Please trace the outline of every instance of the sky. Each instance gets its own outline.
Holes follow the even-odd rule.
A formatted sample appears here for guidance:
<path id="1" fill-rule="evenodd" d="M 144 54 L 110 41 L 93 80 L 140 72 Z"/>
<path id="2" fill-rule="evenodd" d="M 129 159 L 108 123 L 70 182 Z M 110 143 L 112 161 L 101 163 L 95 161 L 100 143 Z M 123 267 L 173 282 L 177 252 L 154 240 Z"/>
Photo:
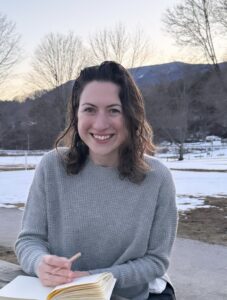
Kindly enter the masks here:
<path id="1" fill-rule="evenodd" d="M 118 22 L 122 22 L 129 28 L 134 28 L 139 25 L 154 39 L 159 40 L 161 32 L 161 17 L 166 8 L 172 6 L 177 0 L 164 0 L 160 1 L 150 0 L 116 0 L 112 1 L 100 0 L 41 0 L 34 1 L 22 0 L 0 0 L 0 12 L 7 15 L 9 19 L 13 20 L 17 25 L 18 32 L 22 34 L 24 45 L 28 51 L 33 50 L 43 36 L 51 31 L 56 32 L 67 33 L 70 29 L 82 37 L 87 35 L 95 30 L 99 30 L 105 27 L 109 27 L 114 25 Z"/>
<path id="2" fill-rule="evenodd" d="M 25 77 L 30 68 L 31 57 L 35 49 L 45 35 L 51 32 L 59 32 L 65 34 L 72 31 L 83 39 L 87 38 L 93 33 L 98 30 L 114 27 L 117 23 L 122 22 L 128 30 L 135 30 L 138 25 L 144 31 L 151 41 L 152 47 L 159 50 L 155 53 L 152 63 L 166 62 L 172 58 L 165 56 L 164 51 L 166 42 L 171 47 L 171 42 L 161 29 L 161 21 L 162 15 L 167 7 L 172 7 L 176 0 L 164 0 L 160 1 L 152 0 L 115 0 L 113 1 L 99 0 L 38 0 L 0 0 L 0 12 L 8 17 L 8 19 L 16 23 L 16 31 L 21 34 L 21 43 L 23 50 L 22 61 L 14 70 L 14 74 L 8 82 L 0 88 L 0 99 L 18 98 L 29 92 L 26 83 Z M 168 52 L 168 56 L 173 55 Z M 173 49 L 170 53 L 174 53 Z M 158 56 L 162 56 L 161 60 Z"/>
<path id="3" fill-rule="evenodd" d="M 23 49 L 23 57 L 22 62 L 16 67 L 13 78 L 6 84 L 0 88 L 0 99 L 18 98 L 28 92 L 25 76 L 30 68 L 31 57 L 35 49 L 45 35 L 51 32 L 57 32 L 65 34 L 71 30 L 77 35 L 84 39 L 88 38 L 92 33 L 105 28 L 111 28 L 120 22 L 124 24 L 129 31 L 133 31 L 139 26 L 149 38 L 151 42 L 153 55 L 150 60 L 145 64 L 155 64 L 178 60 L 184 61 L 188 58 L 177 48 L 174 45 L 174 41 L 164 32 L 161 20 L 166 9 L 172 7 L 180 1 L 178 0 L 164 0 L 160 1 L 154 0 L 115 0 L 113 1 L 101 0 L 20 0 L 0 0 L 0 12 L 6 15 L 8 19 L 16 23 L 17 32 L 21 34 L 21 42 Z"/>

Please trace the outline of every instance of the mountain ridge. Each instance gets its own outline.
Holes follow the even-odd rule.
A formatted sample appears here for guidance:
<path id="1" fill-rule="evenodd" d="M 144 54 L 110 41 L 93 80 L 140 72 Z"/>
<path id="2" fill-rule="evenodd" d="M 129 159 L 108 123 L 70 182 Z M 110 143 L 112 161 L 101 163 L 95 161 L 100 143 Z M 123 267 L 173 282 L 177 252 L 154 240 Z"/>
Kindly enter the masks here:
<path id="1" fill-rule="evenodd" d="M 129 69 L 130 72 L 137 84 L 142 87 L 148 84 L 153 85 L 159 84 L 165 81 L 171 82 L 176 81 L 185 77 L 193 75 L 193 73 L 202 74 L 213 70 L 214 69 L 212 64 L 191 64 L 177 61 L 175 62 L 165 63 L 163 64 L 151 65 L 133 68 Z M 223 62 L 218 64 L 222 70 L 224 68 L 227 66 L 227 62 Z"/>

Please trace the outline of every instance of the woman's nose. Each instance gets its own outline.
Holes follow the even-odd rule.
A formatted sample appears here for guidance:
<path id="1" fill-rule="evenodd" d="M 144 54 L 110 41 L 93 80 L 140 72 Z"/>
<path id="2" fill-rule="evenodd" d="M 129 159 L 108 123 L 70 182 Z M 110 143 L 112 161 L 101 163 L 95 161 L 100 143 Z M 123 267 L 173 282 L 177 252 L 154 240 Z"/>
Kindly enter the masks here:
<path id="1" fill-rule="evenodd" d="M 103 130 L 107 129 L 109 126 L 109 119 L 107 115 L 105 114 L 107 113 L 98 113 L 96 116 L 96 117 L 93 124 L 93 128 L 100 131 Z"/>

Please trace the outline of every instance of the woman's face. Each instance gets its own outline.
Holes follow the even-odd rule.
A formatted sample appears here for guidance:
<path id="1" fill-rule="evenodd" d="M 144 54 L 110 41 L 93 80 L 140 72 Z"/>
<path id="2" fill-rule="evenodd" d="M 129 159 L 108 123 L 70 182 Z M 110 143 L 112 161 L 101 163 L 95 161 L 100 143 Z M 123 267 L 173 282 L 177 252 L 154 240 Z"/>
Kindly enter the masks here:
<path id="1" fill-rule="evenodd" d="M 116 166 L 118 163 L 118 153 L 119 148 L 126 139 L 128 134 L 125 124 L 121 102 L 119 96 L 119 86 L 111 82 L 92 81 L 85 86 L 81 94 L 78 112 L 78 131 L 81 138 L 88 147 L 90 156 L 94 163 L 106 166 Z"/>

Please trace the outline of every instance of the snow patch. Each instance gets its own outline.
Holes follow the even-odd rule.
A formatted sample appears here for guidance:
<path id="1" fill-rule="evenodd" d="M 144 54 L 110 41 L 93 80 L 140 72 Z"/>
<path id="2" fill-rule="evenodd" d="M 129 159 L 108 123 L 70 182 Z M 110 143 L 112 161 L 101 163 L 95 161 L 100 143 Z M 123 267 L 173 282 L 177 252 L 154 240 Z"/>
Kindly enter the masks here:
<path id="1" fill-rule="evenodd" d="M 15 205 L 7 204 L 0 204 L 0 208 L 16 208 L 16 206 Z"/>
<path id="2" fill-rule="evenodd" d="M 166 161 L 166 158 L 160 158 L 169 168 L 178 169 L 197 169 L 212 170 L 212 172 L 180 171 L 172 171 L 172 173 L 176 187 L 177 195 L 177 203 L 178 209 L 182 212 L 199 207 L 209 207 L 211 206 L 205 206 L 203 198 L 207 196 L 214 196 L 218 198 L 224 197 L 227 198 L 227 172 L 215 172 L 215 170 L 227 170 L 227 154 L 225 158 L 187 159 L 183 161 Z M 34 170 L 30 170 L 28 171 L 14 171 L 0 172 L 0 180 L 1 184 L 0 189 L 0 207 L 15 208 L 17 203 L 26 203 L 30 186 L 34 175 Z M 11 164 L 23 164 L 25 161 L 25 157 L 21 156 L 0 156 L 0 165 L 3 164 L 7 165 Z M 28 163 L 37 165 L 43 156 L 28 156 L 27 159 Z M 18 209 L 24 210 L 23 207 Z"/>
<path id="3" fill-rule="evenodd" d="M 205 200 L 191 197 L 186 197 L 178 195 L 177 198 L 177 205 L 178 211 L 183 212 L 198 208 L 207 208 L 214 207 L 209 205 L 204 205 L 204 201 Z"/>

